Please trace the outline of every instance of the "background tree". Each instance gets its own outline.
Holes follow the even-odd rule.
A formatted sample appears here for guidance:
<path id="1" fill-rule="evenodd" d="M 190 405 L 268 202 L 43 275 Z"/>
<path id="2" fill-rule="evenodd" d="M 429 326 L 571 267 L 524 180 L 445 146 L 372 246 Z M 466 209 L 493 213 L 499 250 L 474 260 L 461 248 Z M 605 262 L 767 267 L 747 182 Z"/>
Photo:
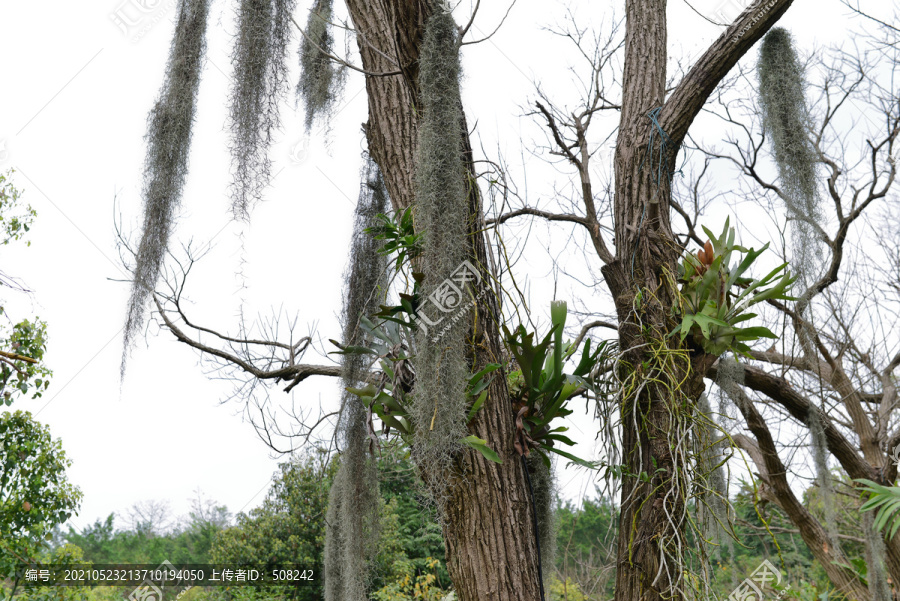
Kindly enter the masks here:
<path id="1" fill-rule="evenodd" d="M 590 600 L 603 598 L 608 599 L 614 594 L 615 570 L 615 547 L 619 515 L 618 509 L 612 500 L 601 495 L 601 490 L 596 488 L 596 498 L 584 498 L 579 508 L 570 502 L 560 503 L 557 508 L 559 524 L 557 537 L 558 553 L 557 567 L 560 581 L 563 585 L 563 596 L 577 593 Z"/>
<path id="2" fill-rule="evenodd" d="M 39 586 L 39 583 L 25 583 L 24 587 L 19 589 L 20 594 L 14 598 L 23 601 L 86 601 L 90 595 L 88 587 L 73 587 Z M 79 547 L 69 544 L 64 544 L 47 550 L 37 559 L 44 565 L 52 565 L 58 569 L 85 569 L 91 567 L 91 563 L 84 560 L 82 551 Z"/>
<path id="3" fill-rule="evenodd" d="M 806 276 L 797 306 L 772 303 L 766 317 L 773 330 L 783 332 L 780 341 L 765 351 L 753 350 L 751 359 L 723 380 L 721 373 L 736 366 L 721 358 L 708 374 L 718 376 L 724 399 L 722 420 L 738 446 L 747 453 L 759 478 L 758 499 L 776 503 L 792 522 L 837 589 L 851 598 L 885 599 L 887 581 L 898 582 L 898 540 L 880 537 L 864 522 L 867 570 L 849 562 L 835 514 L 847 496 L 860 493 L 834 477 L 833 460 L 850 479 L 862 478 L 889 485 L 898 476 L 891 455 L 898 442 L 896 371 L 900 363 L 900 342 L 895 335 L 898 298 L 892 266 L 898 242 L 885 217 L 896 204 L 896 167 L 894 158 L 900 123 L 898 92 L 886 83 L 896 75 L 896 58 L 883 52 L 883 38 L 897 33 L 884 28 L 871 30 L 864 45 L 853 55 L 836 49 L 805 60 L 807 72 L 816 74 L 803 89 L 811 106 L 791 128 L 799 131 L 813 161 L 811 193 L 820 198 L 818 215 L 795 205 L 796 183 L 782 171 L 778 178 L 766 168 L 764 160 L 784 150 L 768 147 L 769 129 L 761 126 L 765 113 L 754 104 L 737 98 L 756 82 L 751 74 L 742 70 L 710 108 L 728 128 L 725 149 L 700 146 L 705 156 L 730 163 L 738 171 L 740 197 L 766 207 L 787 205 L 791 230 L 806 232 L 817 259 L 798 257 Z M 788 476 L 804 478 L 812 471 L 817 477 L 817 511 L 802 502 L 789 485 Z M 792 444 L 775 433 L 786 425 L 810 445 L 798 454 Z M 857 117 L 864 110 L 867 126 L 850 132 L 844 119 Z M 784 257 L 803 255 L 803 250 L 784 248 Z M 759 68 L 764 69 L 765 45 Z"/>
<path id="4" fill-rule="evenodd" d="M 261 506 L 237 517 L 235 525 L 219 532 L 212 548 L 212 559 L 217 563 L 269 565 L 306 565 L 321 574 L 325 547 L 326 519 L 329 495 L 340 462 L 322 449 L 281 464 L 268 495 Z M 383 599 L 391 599 L 390 589 L 398 594 L 407 578 L 411 584 L 432 574 L 434 590 L 449 587 L 449 580 L 443 563 L 432 564 L 430 558 L 440 559 L 444 555 L 443 542 L 434 516 L 420 510 L 413 465 L 398 452 L 386 448 L 379 465 L 382 483 L 379 515 L 383 534 L 372 570 L 372 591 L 381 590 Z M 322 599 L 323 581 L 317 577 L 315 586 L 303 586 L 288 592 L 293 599 Z"/>
<path id="5" fill-rule="evenodd" d="M 34 561 L 44 549 L 53 529 L 77 512 L 83 494 L 67 480 L 65 471 L 72 463 L 67 459 L 59 439 L 53 440 L 47 427 L 33 420 L 29 412 L 17 411 L 4 411 L 0 416 L 0 576 L 13 580 L 12 591 L 14 592 L 21 576 L 21 564 Z"/>
<path id="6" fill-rule="evenodd" d="M 81 492 L 68 481 L 65 471 L 72 463 L 67 459 L 60 440 L 52 438 L 48 428 L 35 420 L 30 412 L 5 410 L 0 415 L 0 578 L 12 580 L 10 595 L 14 594 L 21 574 L 15 573 L 24 562 L 32 561 L 45 551 L 55 529 L 77 511 L 82 497 Z M 39 398 L 49 385 L 50 371 L 43 362 L 47 344 L 46 324 L 37 317 L 13 323 L 5 310 L 5 302 L 0 300 L 0 314 L 8 322 L 0 326 L 0 406 L 9 406 L 16 399 L 30 394 L 32 398 Z M 20 206 L 21 193 L 10 180 L 13 170 L 0 175 L 0 247 L 21 239 L 29 232 L 36 213 L 30 206 Z M 19 279 L 0 271 L 0 286 L 20 292 L 29 292 Z"/>
<path id="7" fill-rule="evenodd" d="M 49 385 L 50 371 L 42 361 L 47 345 L 47 324 L 38 318 L 30 319 L 26 318 L 14 323 L 5 310 L 5 301 L 0 306 L 0 316 L 5 318 L 0 327 L 0 402 L 10 406 L 16 397 L 31 394 L 33 398 L 39 398 Z M 24 238 L 31 228 L 36 212 L 29 205 L 21 206 L 20 199 L 22 193 L 12 182 L 13 169 L 0 175 L 0 245 L 4 246 Z M 29 292 L 22 281 L 0 270 L 0 286 L 20 292 Z M 26 245 L 30 245 L 30 241 L 25 240 Z"/>
<path id="8" fill-rule="evenodd" d="M 329 490 L 337 465 L 324 453 L 310 452 L 303 458 L 281 464 L 266 498 L 261 505 L 245 514 L 241 513 L 236 516 L 235 525 L 220 532 L 216 538 L 211 551 L 213 561 L 222 563 L 268 565 L 303 565 L 320 575 L 325 541 L 325 516 Z M 315 586 L 302 586 L 291 593 L 292 598 L 307 600 L 321 599 L 323 594 L 322 580 L 317 577 Z"/>
<path id="9" fill-rule="evenodd" d="M 123 518 L 131 531 L 144 534 L 150 538 L 164 534 L 174 526 L 168 501 L 152 500 L 145 500 L 134 503 L 125 513 Z"/>
<path id="10" fill-rule="evenodd" d="M 170 522 L 166 504 L 155 501 L 150 504 L 166 511 L 157 517 L 156 525 L 146 520 L 128 521 L 124 528 L 116 528 L 116 514 L 111 514 L 104 520 L 98 520 L 78 531 L 71 527 L 63 537 L 65 542 L 79 547 L 83 552 L 85 559 L 96 564 L 124 564 L 128 563 L 151 564 L 166 561 L 190 564 L 213 563 L 212 550 L 218 534 L 227 527 L 230 521 L 230 515 L 224 506 L 220 506 L 198 494 L 198 498 L 192 499 L 192 509 L 186 520 L 172 524 L 167 528 L 160 528 L 160 520 Z M 147 503 L 138 504 L 146 512 Z"/>
<path id="11" fill-rule="evenodd" d="M 795 287 L 798 304 L 768 301 L 760 320 L 783 337 L 766 351 L 755 348 L 738 360 L 724 355 L 694 375 L 717 380 L 726 397 L 713 419 L 748 454 L 760 480 L 760 500 L 778 501 L 836 588 L 851 598 L 868 598 L 880 562 L 876 558 L 867 566 L 870 579 L 842 553 L 829 524 L 829 458 L 835 456 L 846 473 L 877 475 L 890 483 L 896 476 L 888 456 L 895 445 L 897 338 L 889 333 L 896 329 L 896 236 L 887 223 L 893 210 L 898 107 L 897 93 L 885 83 L 894 78 L 896 33 L 890 26 L 872 31 L 870 22 L 865 42 L 853 55 L 837 50 L 794 63 L 785 73 L 793 79 L 769 94 L 795 113 L 776 118 L 794 133 L 793 149 L 769 145 L 772 134 L 763 123 L 755 53 L 747 57 L 735 76 L 721 83 L 709 108 L 725 131 L 723 151 L 719 130 L 709 145 L 690 140 L 687 148 L 700 150 L 700 156 L 681 167 L 692 175 L 683 186 L 675 182 L 671 203 L 679 248 L 705 245 L 699 224 L 713 207 L 709 200 L 734 191 L 771 214 L 775 243 L 793 237 L 793 244 L 781 245 L 780 253 L 803 278 Z M 580 45 L 590 67 L 582 113 L 559 110 L 543 96 L 534 113 L 549 127 L 550 150 L 569 162 L 585 187 L 593 183 L 587 127 L 601 110 L 619 110 L 614 87 L 602 88 L 603 82 L 616 80 L 610 64 L 619 48 L 615 39 L 594 41 L 573 28 L 565 33 Z M 569 211 L 539 210 L 527 205 L 512 206 L 496 218 L 501 224 L 526 215 L 590 226 L 591 205 L 586 194 L 580 213 L 569 208 L 581 199 L 566 200 Z M 824 475 L 815 514 L 792 489 L 787 474 L 807 478 L 810 469 Z M 637 153 L 639 161 L 653 161 L 653 144 L 670 145 L 672 131 L 662 122 L 666 109 L 648 116 L 654 126 L 646 151 Z M 814 163 L 802 173 L 796 168 L 773 173 L 767 160 L 793 152 Z M 713 176 L 711 165 L 723 158 L 736 167 L 737 189 Z M 799 448 L 776 434 L 776 425 L 791 424 L 809 444 Z M 767 240 L 765 232 L 738 221 L 743 237 Z M 615 185 L 640 179 L 623 176 L 617 153 Z M 739 47 L 746 30 L 728 28 L 732 43 Z M 655 469 L 659 469 L 658 453 L 641 456 Z M 862 119 L 868 126 L 863 130 L 850 130 L 847 123 Z M 765 7 L 754 4 L 743 14 L 763 15 Z M 819 208 L 811 208 L 803 194 L 820 199 Z M 600 406 L 599 415 L 618 417 L 608 406 Z M 876 241 L 864 243 L 866 230 L 877 232 Z M 888 569 L 894 543 L 885 541 Z M 879 540 L 867 534 L 867 547 L 878 548 Z M 610 326 L 608 319 L 589 323 L 586 327 Z M 674 164 L 663 164 L 662 174 L 674 174 Z M 588 227 L 589 252 L 598 247 Z M 643 212 L 625 225 L 644 222 Z M 720 433 L 705 443 L 715 449 Z M 804 81 L 806 71 L 816 74 L 816 80 Z M 677 90 L 666 103 L 667 108 L 677 99 Z M 634 251 L 637 266 L 642 246 Z M 654 199 L 655 187 L 645 196 Z M 643 308 L 646 295 L 637 298 Z"/>

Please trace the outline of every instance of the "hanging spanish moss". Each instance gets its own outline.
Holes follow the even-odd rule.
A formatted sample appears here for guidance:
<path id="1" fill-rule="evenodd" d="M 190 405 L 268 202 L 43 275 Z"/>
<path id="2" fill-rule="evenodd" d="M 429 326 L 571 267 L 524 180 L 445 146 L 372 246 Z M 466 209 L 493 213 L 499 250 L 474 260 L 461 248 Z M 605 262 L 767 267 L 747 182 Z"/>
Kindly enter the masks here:
<path id="1" fill-rule="evenodd" d="M 296 94 L 303 100 L 305 108 L 305 122 L 307 134 L 317 119 L 330 117 L 335 101 L 339 96 L 345 80 L 345 70 L 344 66 L 337 67 L 327 55 L 333 53 L 334 38 L 332 32 L 333 0 L 315 0 L 304 31 L 300 51 L 300 62 L 301 72 Z"/>
<path id="2" fill-rule="evenodd" d="M 865 551 L 868 584 L 871 595 L 871 601 L 891 601 L 892 597 L 885 564 L 885 545 L 881 533 L 874 526 L 874 512 L 868 511 L 863 513 L 863 525 L 866 544 Z"/>
<path id="3" fill-rule="evenodd" d="M 758 66 L 760 103 L 764 130 L 771 139 L 781 187 L 789 214 L 793 221 L 794 271 L 808 286 L 818 270 L 817 242 L 821 240 L 818 224 L 822 221 L 816 182 L 816 151 L 808 136 L 810 120 L 804 94 L 805 82 L 804 70 L 793 46 L 790 33 L 782 28 L 772 28 L 762 42 Z"/>
<path id="4" fill-rule="evenodd" d="M 337 430 L 337 438 L 341 449 L 340 466 L 330 488 L 325 547 L 325 601 L 365 601 L 370 575 L 369 565 L 377 550 L 379 507 L 377 471 L 374 457 L 368 454 L 367 411 L 359 397 L 345 391 L 342 396 L 342 405 Z M 360 317 L 376 312 L 386 290 L 387 265 L 383 255 L 378 253 L 379 243 L 364 230 L 377 224 L 377 215 L 388 210 L 387 194 L 378 168 L 371 159 L 367 158 L 357 209 L 345 289 L 345 302 L 343 312 L 343 341 L 345 345 L 366 345 L 368 341 L 359 326 Z M 369 363 L 365 355 L 348 354 L 342 356 L 342 383 L 344 387 L 359 387 L 367 379 Z"/>
<path id="5" fill-rule="evenodd" d="M 817 408 L 811 405 L 808 415 L 808 422 L 811 439 L 811 450 L 816 474 L 819 496 L 822 502 L 826 531 L 830 540 L 831 545 L 836 556 L 840 556 L 840 540 L 838 534 L 835 503 L 835 494 L 833 489 L 831 476 L 827 462 L 827 442 L 821 417 Z"/>
<path id="6" fill-rule="evenodd" d="M 541 566 L 544 582 L 544 590 L 549 592 L 551 579 L 555 569 L 557 523 L 554 505 L 556 490 L 552 467 L 548 467 L 537 453 L 531 453 L 526 461 L 530 476 L 530 482 L 534 497 L 534 507 L 537 518 L 537 535 L 541 556 Z"/>
<path id="7" fill-rule="evenodd" d="M 732 412 L 739 400 L 737 387 L 743 385 L 745 381 L 745 370 L 744 365 L 733 358 L 723 355 L 718 361 L 716 383 L 719 389 L 719 414 L 726 419 L 733 418 Z M 737 557 L 734 541 L 730 535 L 722 537 L 728 553 L 729 574 L 731 587 L 736 587 L 738 583 Z M 720 483 L 718 475 L 710 483 L 713 490 L 717 489 L 726 491 L 724 509 L 728 518 L 733 519 L 734 515 L 727 514 L 730 508 L 727 502 L 727 481 L 722 472 Z M 709 408 L 708 399 L 706 405 L 700 408 L 705 411 Z M 721 558 L 723 554 L 720 550 L 719 557 Z M 708 518 L 715 514 L 709 514 Z"/>
<path id="8" fill-rule="evenodd" d="M 134 277 L 129 299 L 124 334 L 124 344 L 120 375 L 124 377 L 127 356 L 143 323 L 146 303 L 156 285 L 168 246 L 176 211 L 180 204 L 187 172 L 192 128 L 203 60 L 205 55 L 207 19 L 210 0 L 180 0 L 175 33 L 170 49 L 164 80 L 160 94 L 148 117 L 147 146 L 142 189 L 144 219 L 133 272 Z"/>
<path id="9" fill-rule="evenodd" d="M 719 388 L 720 394 L 720 398 L 719 413 L 724 416 L 731 416 L 729 409 L 733 406 L 734 387 L 743 385 L 745 380 L 744 365 L 733 358 L 724 355 L 718 360 L 717 369 L 716 383 Z"/>
<path id="10" fill-rule="evenodd" d="M 734 542 L 731 536 L 725 536 L 725 542 L 728 552 L 729 564 L 731 567 L 729 571 L 730 587 L 735 589 L 738 585 L 738 562 Z"/>
<path id="11" fill-rule="evenodd" d="M 230 127 L 232 135 L 231 149 L 234 175 L 232 190 L 232 209 L 236 219 L 248 219 L 251 206 L 261 198 L 262 191 L 269 184 L 271 163 L 267 155 L 274 131 L 280 126 L 279 101 L 284 98 L 287 87 L 286 53 L 290 37 L 291 19 L 297 0 L 242 0 L 238 11 L 238 29 L 232 53 L 232 64 L 234 68 L 233 86 L 230 97 Z"/>
<path id="12" fill-rule="evenodd" d="M 452 291 L 445 285 L 466 257 L 467 194 L 461 144 L 463 119 L 459 85 L 460 73 L 458 32 L 451 14 L 438 10 L 427 20 L 420 60 L 421 111 L 416 169 L 416 229 L 424 234 L 421 270 L 424 274 L 422 310 L 431 321 L 443 316 L 439 335 L 436 327 L 429 329 L 419 328 L 416 343 L 416 388 L 411 413 L 416 435 L 412 455 L 421 468 L 439 509 L 450 472 L 452 454 L 459 448 L 459 441 L 466 436 L 466 404 L 465 387 L 469 372 L 464 348 L 467 320 L 455 318 L 469 300 L 465 292 Z"/>
<path id="13" fill-rule="evenodd" d="M 720 465 L 722 447 L 719 441 L 718 428 L 707 395 L 702 393 L 696 405 L 697 414 L 694 420 L 694 451 L 696 459 L 697 480 L 700 487 L 697 508 L 700 531 L 705 540 L 720 539 L 720 523 L 725 523 L 727 519 L 727 482 L 724 471 L 724 466 Z"/>

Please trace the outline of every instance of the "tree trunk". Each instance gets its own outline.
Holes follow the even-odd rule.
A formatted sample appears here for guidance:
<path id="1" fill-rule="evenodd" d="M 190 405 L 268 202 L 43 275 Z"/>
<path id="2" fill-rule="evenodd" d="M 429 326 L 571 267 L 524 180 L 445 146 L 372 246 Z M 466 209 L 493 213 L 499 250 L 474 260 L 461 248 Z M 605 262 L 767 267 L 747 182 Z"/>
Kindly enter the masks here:
<path id="1" fill-rule="evenodd" d="M 623 468 L 619 537 L 617 551 L 616 601 L 645 601 L 684 598 L 686 565 L 682 554 L 686 549 L 687 451 L 681 447 L 697 399 L 704 389 L 703 376 L 715 358 L 668 335 L 674 328 L 672 307 L 676 306 L 676 267 L 681 254 L 670 225 L 671 177 L 675 170 L 676 155 L 687 130 L 718 82 L 790 6 L 791 0 L 758 1 L 749 6 L 696 63 L 666 99 L 666 1 L 656 0 L 627 0 L 625 50 L 620 128 L 616 145 L 614 203 L 616 258 L 601 269 L 617 308 L 622 359 L 618 376 L 625 382 L 621 403 Z"/>
<path id="2" fill-rule="evenodd" d="M 515 425 L 504 376 L 498 375 L 490 386 L 488 398 L 470 428 L 470 432 L 487 441 L 504 461 L 499 465 L 470 450 L 461 453 L 456 464 L 457 474 L 451 482 L 444 533 L 448 569 L 459 601 L 537 601 L 540 597 L 536 542 L 532 526 L 533 513 L 522 464 L 513 447 Z M 430 11 L 430 2 L 415 0 L 348 0 L 347 4 L 355 27 L 364 69 L 371 73 L 366 77 L 369 115 L 365 128 L 370 152 L 382 171 L 395 210 L 402 211 L 415 203 L 414 181 L 417 140 L 418 72 L 417 64 L 425 21 Z M 502 360 L 496 297 L 490 293 L 478 296 L 476 336 L 471 345 L 475 369 Z M 476 266 L 489 266 L 479 190 L 469 184 L 470 256 Z M 467 182 L 475 182 L 471 148 L 465 123 L 460 124 L 468 173 Z M 402 75 L 380 76 L 376 75 L 400 70 Z M 491 287 L 490 278 L 484 277 L 480 286 Z"/>
<path id="3" fill-rule="evenodd" d="M 616 601 L 665 599 L 678 592 L 682 568 L 678 551 L 679 537 L 684 536 L 685 487 L 672 477 L 678 473 L 684 474 L 684 454 L 677 453 L 669 443 L 670 435 L 685 428 L 686 402 L 696 400 L 693 391 L 679 390 L 678 382 L 691 372 L 686 353 L 669 355 L 673 361 L 657 362 L 675 341 L 665 337 L 672 329 L 670 310 L 675 301 L 672 277 L 680 254 L 669 223 L 670 177 L 677 148 L 666 147 L 656 134 L 649 148 L 652 120 L 648 117 L 652 110 L 663 105 L 665 91 L 666 37 L 665 2 L 654 0 L 635 0 L 627 3 L 622 109 L 615 164 L 615 228 L 617 260 L 604 267 L 603 273 L 614 298 L 619 322 L 620 346 L 623 354 L 620 378 L 627 383 L 621 406 L 624 471 L 622 478 L 620 526 L 617 553 Z M 692 376 L 691 388 L 702 387 L 702 377 Z"/>

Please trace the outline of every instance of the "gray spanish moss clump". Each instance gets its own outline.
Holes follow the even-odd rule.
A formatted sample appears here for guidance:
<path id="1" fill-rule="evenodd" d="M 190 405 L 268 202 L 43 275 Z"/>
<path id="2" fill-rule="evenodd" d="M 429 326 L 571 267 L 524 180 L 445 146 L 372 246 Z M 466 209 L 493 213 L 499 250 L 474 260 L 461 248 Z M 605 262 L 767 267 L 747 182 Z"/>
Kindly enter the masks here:
<path id="1" fill-rule="evenodd" d="M 887 577 L 885 562 L 885 545 L 881 533 L 874 528 L 874 512 L 869 511 L 863 513 L 863 525 L 866 544 L 865 551 L 868 583 L 872 601 L 892 601 L 892 596 Z"/>
<path id="2" fill-rule="evenodd" d="M 275 130 L 280 127 L 279 102 L 284 96 L 287 88 L 286 56 L 296 0 L 242 0 L 238 11 L 238 29 L 232 53 L 232 64 L 234 68 L 233 86 L 230 97 L 230 112 L 229 123 L 232 135 L 231 149 L 234 177 L 232 188 L 232 209 L 236 218 L 247 220 L 251 206 L 261 198 L 262 191 L 269 184 L 271 163 L 268 157 L 268 150 Z"/>
<path id="3" fill-rule="evenodd" d="M 835 503 L 835 497 L 830 473 L 827 463 L 827 442 L 821 417 L 817 408 L 812 405 L 809 410 L 808 421 L 811 439 L 811 449 L 816 475 L 819 493 L 823 506 L 826 532 L 831 540 L 831 545 L 836 555 L 840 555 L 840 540 L 838 534 Z"/>
<path id="4" fill-rule="evenodd" d="M 530 476 L 530 480 L 534 496 L 535 510 L 537 518 L 538 541 L 540 546 L 541 556 L 541 565 L 545 591 L 549 591 L 551 578 L 554 573 L 555 567 L 557 525 L 554 505 L 556 494 L 555 480 L 553 475 L 552 468 L 547 466 L 537 453 L 531 453 L 526 461 Z"/>
<path id="5" fill-rule="evenodd" d="M 342 405 L 337 430 L 338 443 L 341 449 L 340 466 L 329 493 L 324 561 L 326 601 L 365 601 L 370 577 L 370 562 L 377 552 L 379 513 L 379 493 L 375 460 L 368 452 L 367 410 L 357 396 L 345 391 L 342 396 Z M 376 215 L 387 210 L 387 195 L 378 167 L 368 158 L 358 203 L 346 281 L 345 300 L 343 312 L 343 344 L 348 345 L 366 345 L 370 343 L 358 326 L 360 317 L 376 312 L 387 286 L 385 258 L 378 253 L 379 243 L 364 230 L 377 224 Z M 355 354 L 342 355 L 342 383 L 345 387 L 358 387 L 367 379 L 369 364 L 367 356 Z"/>
<path id="6" fill-rule="evenodd" d="M 725 542 L 728 552 L 729 563 L 730 567 L 729 571 L 730 585 L 732 588 L 736 588 L 738 584 L 738 562 L 735 549 L 734 540 L 729 536 L 725 537 Z"/>
<path id="7" fill-rule="evenodd" d="M 310 12 L 300 49 L 300 61 L 301 73 L 296 92 L 303 101 L 306 110 L 305 119 L 307 134 L 316 118 L 329 118 L 335 101 L 339 96 L 345 80 L 345 67 L 338 67 L 326 54 L 333 54 L 333 38 L 331 21 L 333 16 L 333 0 L 316 0 Z"/>
<path id="8" fill-rule="evenodd" d="M 727 405 L 728 399 L 733 399 L 735 387 L 743 385 L 745 378 L 745 372 L 744 365 L 733 358 L 724 354 L 718 361 L 716 383 L 723 394 L 723 404 Z M 720 413 L 724 415 L 727 414 L 726 407 L 720 405 Z"/>
<path id="9" fill-rule="evenodd" d="M 143 323 L 146 303 L 156 285 L 168 246 L 176 211 L 180 204 L 185 180 L 187 175 L 192 126 L 206 45 L 206 34 L 209 0 L 181 0 L 178 5 L 178 17 L 161 92 L 148 117 L 147 146 L 142 189 L 144 217 L 141 238 L 136 253 L 133 282 L 129 299 L 124 334 L 124 344 L 120 375 L 124 377 L 127 356 Z"/>
<path id="10" fill-rule="evenodd" d="M 763 39 L 758 66 L 760 103 L 765 132 L 771 139 L 781 187 L 789 214 L 793 221 L 794 271 L 808 284 L 818 270 L 817 242 L 820 238 L 818 224 L 822 221 L 816 182 L 816 168 L 817 154 L 808 136 L 809 116 L 804 94 L 805 82 L 804 71 L 793 46 L 790 33 L 782 28 L 773 28 Z"/>
<path id="11" fill-rule="evenodd" d="M 696 405 L 697 414 L 694 420 L 694 449 L 696 460 L 697 480 L 700 486 L 697 508 L 701 534 L 705 540 L 718 539 L 720 531 L 719 524 L 727 521 L 727 483 L 724 471 L 724 466 L 720 465 L 722 446 L 719 441 L 719 430 L 708 399 L 705 394 L 701 394 Z"/>
<path id="12" fill-rule="evenodd" d="M 459 441 L 466 436 L 466 401 L 465 388 L 469 373 L 464 347 L 468 319 L 455 319 L 470 301 L 464 285 L 450 278 L 466 258 L 467 192 L 461 143 L 463 119 L 459 85 L 460 73 L 458 31 L 451 15 L 438 9 L 429 19 L 426 25 L 420 61 L 421 108 L 415 182 L 416 188 L 415 226 L 424 236 L 420 270 L 424 273 L 422 319 L 441 323 L 426 330 L 421 326 L 417 333 L 415 363 L 417 379 L 411 416 L 415 430 L 413 456 L 422 470 L 433 498 L 440 510 L 450 473 L 451 457 L 459 448 Z M 456 288 L 448 287 L 450 281 Z"/>

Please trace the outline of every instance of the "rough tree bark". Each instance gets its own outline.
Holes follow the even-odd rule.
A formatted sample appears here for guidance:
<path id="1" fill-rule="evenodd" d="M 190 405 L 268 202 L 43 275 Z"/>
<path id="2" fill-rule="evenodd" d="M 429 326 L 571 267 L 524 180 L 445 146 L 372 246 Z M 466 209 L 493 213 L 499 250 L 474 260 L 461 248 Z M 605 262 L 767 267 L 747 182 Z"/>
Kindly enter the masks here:
<path id="1" fill-rule="evenodd" d="M 835 564 L 834 540 L 829 541 L 824 520 L 802 507 L 786 482 L 786 470 L 798 464 L 792 446 L 775 445 L 767 423 L 759 417 L 763 409 L 769 425 L 786 415 L 798 427 L 812 431 L 811 412 L 816 411 L 828 453 L 836 459 L 849 479 L 864 479 L 891 486 L 897 475 L 897 466 L 890 455 L 900 441 L 891 413 L 896 411 L 898 398 L 893 376 L 900 362 L 895 340 L 891 336 L 867 339 L 869 332 L 892 326 L 895 313 L 868 313 L 868 323 L 859 317 L 860 307 L 844 300 L 849 290 L 878 290 L 884 285 L 861 264 L 876 265 L 887 260 L 896 254 L 896 236 L 878 237 L 875 242 L 852 231 L 883 202 L 888 202 L 897 180 L 897 163 L 890 158 L 900 137 L 897 91 L 882 84 L 881 68 L 896 69 L 891 61 L 861 53 L 848 54 L 838 51 L 833 58 L 817 58 L 806 70 L 843 74 L 846 82 L 836 86 L 830 78 L 810 82 L 811 111 L 814 116 L 811 139 L 823 178 L 821 203 L 832 215 L 821 224 L 822 268 L 804 295 L 816 303 L 813 311 L 801 316 L 792 304 L 772 303 L 785 327 L 780 350 L 752 351 L 753 361 L 745 365 L 742 387 L 733 392 L 735 399 L 752 398 L 753 405 L 739 406 L 751 434 L 734 436 L 734 440 L 751 457 L 761 481 L 760 494 L 785 511 L 836 587 L 850 598 L 867 599 L 865 580 Z M 758 170 L 764 139 L 753 123 L 746 132 L 754 141 L 743 156 L 704 150 L 708 157 L 730 160 L 759 191 L 784 198 L 784 182 L 769 179 Z M 863 134 L 867 145 L 857 153 L 841 144 L 832 149 L 831 140 L 843 140 L 849 131 L 834 125 L 847 109 L 858 102 L 876 117 L 879 127 Z M 900 539 L 885 537 L 885 561 L 890 582 L 900 582 Z M 890 268 L 886 272 L 884 303 L 897 302 Z M 896 31 L 882 23 L 888 42 L 896 39 Z M 850 249 L 866 249 L 861 262 Z M 716 378 L 718 364 L 708 371 L 709 378 Z M 877 30 L 864 36 L 877 43 Z M 807 322 L 814 315 L 816 323 Z"/>
<path id="2" fill-rule="evenodd" d="M 540 600 L 536 543 L 532 528 L 532 510 L 522 466 L 513 447 L 515 427 L 504 377 L 496 377 L 491 385 L 488 399 L 470 427 L 471 433 L 488 441 L 504 461 L 499 465 L 483 458 L 479 453 L 467 451 L 458 458 L 459 479 L 451 484 L 447 519 L 443 529 L 447 552 L 447 567 L 460 601 L 492 600 L 509 601 Z M 367 78 L 369 117 L 365 127 L 370 153 L 381 169 L 395 209 L 400 212 L 414 203 L 414 185 L 418 94 L 417 65 L 424 24 L 432 8 L 429 2 L 418 0 L 348 0 L 347 4 L 357 33 L 357 40 Z M 479 304 L 475 338 L 471 341 L 476 369 L 490 362 L 499 362 L 502 348 L 496 316 L 498 312 L 494 295 L 484 294 Z M 485 242 L 481 198 L 475 182 L 471 148 L 465 123 L 459 124 L 468 169 L 470 253 L 473 263 L 486 269 L 489 264 Z M 398 70 L 402 76 L 377 76 Z M 489 286 L 489 278 L 483 278 L 482 286 Z"/>
<path id="3" fill-rule="evenodd" d="M 674 174 L 676 154 L 692 122 L 718 83 L 738 61 L 788 9 L 792 0 L 766 0 L 754 2 L 708 49 L 666 99 L 666 2 L 658 0 L 627 0 L 626 5 L 626 29 L 621 118 L 615 156 L 614 218 L 616 258 L 603 267 L 603 274 L 615 302 L 624 370 L 638 370 L 639 382 L 622 400 L 622 433 L 624 470 L 617 560 L 616 601 L 628 601 L 682 598 L 679 581 L 684 567 L 679 564 L 674 542 L 684 536 L 685 488 L 676 478 L 683 459 L 669 445 L 668 434 L 677 424 L 677 415 L 685 413 L 684 403 L 693 404 L 704 390 L 703 378 L 713 359 L 697 348 L 683 347 L 666 334 L 672 330 L 671 315 L 675 291 L 671 283 L 681 253 L 669 220 L 671 193 L 669 174 Z M 676 351 L 666 374 L 654 368 L 660 352 Z M 636 477 L 643 472 L 652 476 L 646 482 Z M 654 109 L 659 128 L 649 116 Z"/>

